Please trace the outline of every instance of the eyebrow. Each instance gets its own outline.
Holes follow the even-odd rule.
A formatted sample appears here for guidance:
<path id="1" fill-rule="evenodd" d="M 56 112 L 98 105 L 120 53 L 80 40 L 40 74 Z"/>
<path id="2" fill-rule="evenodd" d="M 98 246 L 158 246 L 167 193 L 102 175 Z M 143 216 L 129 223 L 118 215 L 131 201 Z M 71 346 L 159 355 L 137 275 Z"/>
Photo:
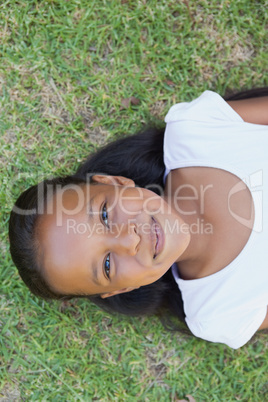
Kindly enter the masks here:
<path id="1" fill-rule="evenodd" d="M 92 205 L 93 206 L 95 201 L 96 195 L 95 195 L 91 198 L 90 199 L 88 205 L 88 217 L 91 222 L 92 222 L 94 214 L 95 214 L 93 210 L 93 209 Z"/>
<path id="2" fill-rule="evenodd" d="M 91 224 L 92 222 L 93 224 L 93 218 L 94 214 L 93 207 L 96 196 L 95 194 L 89 201 L 88 214 L 88 218 Z M 98 267 L 96 263 L 94 262 L 93 261 L 92 272 L 93 276 L 92 277 L 93 282 L 98 286 L 100 286 L 100 284 L 98 276 Z"/>
<path id="3" fill-rule="evenodd" d="M 92 278 L 94 283 L 98 286 L 100 286 L 100 283 L 98 277 L 98 268 L 96 264 L 94 262 L 93 265 L 92 270 L 93 276 Z"/>

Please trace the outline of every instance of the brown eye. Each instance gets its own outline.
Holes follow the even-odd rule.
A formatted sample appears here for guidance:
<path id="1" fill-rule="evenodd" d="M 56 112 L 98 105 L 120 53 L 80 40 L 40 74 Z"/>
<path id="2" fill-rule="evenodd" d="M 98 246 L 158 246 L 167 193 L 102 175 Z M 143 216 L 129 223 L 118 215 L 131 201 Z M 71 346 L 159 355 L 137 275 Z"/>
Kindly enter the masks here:
<path id="1" fill-rule="evenodd" d="M 109 253 L 105 259 L 104 264 L 104 270 L 105 276 L 108 278 L 106 279 L 110 279 L 110 255 Z"/>
<path id="2" fill-rule="evenodd" d="M 107 206 L 106 202 L 105 202 L 102 208 L 101 214 L 101 218 L 103 222 L 105 225 L 105 226 L 109 227 L 108 222 L 108 217 Z"/>

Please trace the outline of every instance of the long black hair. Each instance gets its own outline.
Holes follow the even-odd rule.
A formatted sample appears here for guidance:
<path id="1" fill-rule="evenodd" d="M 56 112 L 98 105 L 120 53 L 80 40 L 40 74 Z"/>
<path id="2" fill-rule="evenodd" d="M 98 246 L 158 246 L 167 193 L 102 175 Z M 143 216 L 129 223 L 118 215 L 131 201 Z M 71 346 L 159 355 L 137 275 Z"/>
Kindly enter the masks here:
<path id="1" fill-rule="evenodd" d="M 67 295 L 55 293 L 45 281 L 42 272 L 42 265 L 38 256 L 38 242 L 36 236 L 36 230 L 39 218 L 38 205 L 40 201 L 40 192 L 44 200 L 49 189 L 56 192 L 59 186 L 63 187 L 72 184 L 81 184 L 87 182 L 91 174 L 96 173 L 115 175 L 121 175 L 133 179 L 138 186 L 145 188 L 149 186 L 151 190 L 160 193 L 163 189 L 163 177 L 165 168 L 163 160 L 163 149 L 164 127 L 159 127 L 152 125 L 137 134 L 121 138 L 107 145 L 88 158 L 80 167 L 74 175 L 45 181 L 24 191 L 16 202 L 11 214 L 9 224 L 10 251 L 13 260 L 19 271 L 21 277 L 25 283 L 34 294 L 45 299 L 68 299 L 72 297 L 86 297 L 79 295 Z M 104 299 L 99 296 L 85 296 L 104 309 L 130 315 L 154 314 L 166 310 L 170 311 L 182 321 L 184 321 L 183 301 L 179 290 L 170 269 L 158 281 L 127 293 L 120 294 Z M 268 88 L 261 88 L 256 90 L 245 91 L 238 94 L 226 96 L 225 100 L 236 100 L 268 95 Z M 18 213 L 18 210 L 31 211 L 26 214 Z M 42 192 L 38 191 L 41 185 Z"/>

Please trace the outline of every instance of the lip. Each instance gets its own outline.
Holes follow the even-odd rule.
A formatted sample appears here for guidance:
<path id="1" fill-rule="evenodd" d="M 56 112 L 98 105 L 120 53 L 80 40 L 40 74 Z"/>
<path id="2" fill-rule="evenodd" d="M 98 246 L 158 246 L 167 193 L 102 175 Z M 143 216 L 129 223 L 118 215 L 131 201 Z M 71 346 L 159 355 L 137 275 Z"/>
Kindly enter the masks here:
<path id="1" fill-rule="evenodd" d="M 163 231 L 161 226 L 157 220 L 153 217 L 152 216 L 153 226 L 152 224 L 152 229 L 154 241 L 154 260 L 162 251 L 164 246 L 164 242 L 165 240 Z"/>

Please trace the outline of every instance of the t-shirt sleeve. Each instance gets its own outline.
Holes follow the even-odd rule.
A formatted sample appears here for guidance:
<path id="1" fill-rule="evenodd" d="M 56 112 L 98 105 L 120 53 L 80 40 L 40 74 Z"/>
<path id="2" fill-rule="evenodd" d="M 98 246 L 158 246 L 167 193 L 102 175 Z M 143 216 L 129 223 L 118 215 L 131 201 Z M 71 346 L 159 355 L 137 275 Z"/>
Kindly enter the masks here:
<path id="1" fill-rule="evenodd" d="M 266 307 L 253 309 L 249 314 L 248 310 L 243 313 L 237 314 L 237 312 L 222 316 L 200 322 L 196 320 L 192 321 L 186 318 L 186 322 L 189 328 L 194 335 L 208 341 L 225 344 L 234 349 L 238 349 L 248 342 L 260 327 L 266 317 L 267 311 Z"/>
<path id="2" fill-rule="evenodd" d="M 223 169 L 228 164 L 234 164 L 234 150 L 240 149 L 246 123 L 243 120 L 221 96 L 214 92 L 210 91 L 205 91 L 200 97 L 188 103 L 180 103 L 172 106 L 165 118 L 166 126 L 164 138 L 164 161 L 166 168 L 165 177 L 173 169 L 190 166 L 212 166 L 221 159 L 222 165 L 218 163 L 218 167 Z M 224 158 L 222 153 L 223 145 L 226 150 Z M 229 136 L 232 140 L 231 150 L 229 144 Z"/>
<path id="3" fill-rule="evenodd" d="M 170 108 L 168 113 L 165 118 L 165 122 L 168 123 L 179 121 L 194 121 L 207 122 L 219 120 L 224 121 L 243 122 L 243 120 L 225 100 L 218 94 L 212 91 L 205 91 L 196 99 L 191 102 L 184 102 L 176 104 Z"/>

